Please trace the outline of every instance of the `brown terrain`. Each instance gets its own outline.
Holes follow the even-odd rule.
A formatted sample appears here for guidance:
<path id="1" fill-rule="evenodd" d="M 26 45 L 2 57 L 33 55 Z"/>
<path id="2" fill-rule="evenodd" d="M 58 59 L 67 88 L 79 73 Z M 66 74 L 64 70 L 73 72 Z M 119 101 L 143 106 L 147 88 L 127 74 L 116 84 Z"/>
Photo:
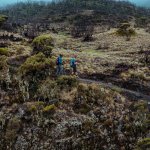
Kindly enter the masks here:
<path id="1" fill-rule="evenodd" d="M 150 146 L 150 62 L 150 34 L 147 29 L 148 25 L 139 24 L 139 20 L 143 20 L 147 21 L 148 17 L 145 19 L 140 16 L 135 15 L 138 11 L 147 16 L 149 11 L 143 10 L 125 2 L 121 2 L 97 0 L 90 1 L 81 3 L 75 0 L 70 1 L 66 0 L 67 3 L 58 3 L 58 5 L 48 5 L 52 10 L 49 17 L 48 9 L 45 10 L 46 5 L 28 4 L 20 4 L 19 10 L 23 13 L 16 15 L 16 7 L 9 9 L 13 12 L 14 8 L 14 16 L 8 18 L 0 15 L 0 119 L 0 150 L 149 150 Z M 56 60 L 59 54 L 63 54 L 64 74 L 59 76 L 56 75 Z M 9 23 L 14 21 L 19 15 L 24 16 L 25 12 L 21 7 L 26 8 L 28 13 L 31 11 L 31 17 L 27 14 L 26 19 L 22 19 L 24 24 L 11 24 L 12 28 L 8 28 Z M 78 75 L 71 75 L 70 62 L 70 58 L 76 54 L 77 62 L 77 69 Z M 26 6 L 31 6 L 41 9 L 42 13 L 38 12 L 39 16 L 34 16 L 32 11 Z M 124 15 L 123 11 L 129 14 L 124 17 L 131 21 L 119 24 L 118 20 L 123 20 Z M 99 4 L 101 12 L 89 10 L 91 6 L 97 11 L 97 5 L 94 4 Z M 75 5 L 77 10 L 70 10 L 70 6 Z M 75 21 L 74 26 L 68 22 L 74 19 Z M 61 15 L 58 14 L 65 9 L 69 9 Z M 78 9 L 78 5 L 83 7 L 83 11 Z M 112 10 L 109 16 L 108 11 L 110 7 Z M 58 12 L 59 4 L 62 10 Z M 34 18 L 33 23 L 27 23 Z M 94 25 L 90 22 L 97 21 Z M 129 16 L 133 12 L 134 17 Z M 9 10 L 7 15 L 11 16 Z M 77 16 L 73 14 L 77 11 Z M 39 19 L 39 24 L 35 23 Z M 53 21 L 50 25 L 48 21 Z M 103 9 L 104 5 L 107 9 Z M 116 8 L 118 15 L 116 16 Z M 94 19 L 93 15 L 97 15 Z"/>

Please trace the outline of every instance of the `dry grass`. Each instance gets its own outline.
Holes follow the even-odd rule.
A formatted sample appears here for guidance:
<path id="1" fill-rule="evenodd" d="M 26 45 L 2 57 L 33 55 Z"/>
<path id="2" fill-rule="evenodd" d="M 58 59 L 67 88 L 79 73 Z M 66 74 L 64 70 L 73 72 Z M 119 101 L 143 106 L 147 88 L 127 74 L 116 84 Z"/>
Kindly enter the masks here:
<path id="1" fill-rule="evenodd" d="M 89 42 L 82 42 L 81 39 L 74 39 L 67 35 L 55 35 L 56 47 L 53 52 L 56 56 L 61 53 L 63 54 L 65 59 L 70 59 L 68 58 L 75 54 L 77 55 L 78 62 L 79 60 L 78 68 L 81 73 L 85 72 L 94 73 L 104 73 L 109 72 L 114 69 L 117 64 L 123 63 L 129 65 L 131 64 L 136 65 L 140 65 L 142 64 L 138 61 L 140 56 L 138 53 L 140 50 L 141 45 L 145 50 L 149 47 L 150 39 L 150 34 L 146 33 L 145 31 L 141 29 L 136 31 L 137 35 L 136 36 L 131 38 L 131 41 L 127 41 L 122 37 L 117 36 L 112 33 L 116 30 L 114 29 L 110 30 L 110 31 L 102 33 L 97 33 L 94 35 L 95 41 Z M 101 46 L 101 50 L 97 48 Z M 61 44 L 59 43 L 63 43 L 63 47 Z"/>

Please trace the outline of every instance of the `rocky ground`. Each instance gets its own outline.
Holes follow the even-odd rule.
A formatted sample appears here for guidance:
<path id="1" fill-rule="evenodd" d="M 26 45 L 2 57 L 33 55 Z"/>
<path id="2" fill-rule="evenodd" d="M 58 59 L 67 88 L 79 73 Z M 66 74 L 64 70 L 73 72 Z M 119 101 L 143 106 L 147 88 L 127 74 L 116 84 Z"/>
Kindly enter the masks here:
<path id="1" fill-rule="evenodd" d="M 35 39 L 32 44 L 27 38 L 21 37 L 16 41 L 12 36 L 5 39 L 3 43 L 7 44 L 4 48 L 0 48 L 0 134 L 0 149 L 4 150 L 8 149 L 25 150 L 68 150 L 72 149 L 79 150 L 89 150 L 93 149 L 98 150 L 128 150 L 139 149 L 144 150 L 149 148 L 150 142 L 148 137 L 150 120 L 149 112 L 147 102 L 142 100 L 136 101 L 132 101 L 117 90 L 111 90 L 110 88 L 94 83 L 82 83 L 75 77 L 68 75 L 55 78 L 55 64 L 56 56 L 61 53 L 64 55 L 66 70 L 69 70 L 68 62 L 71 55 L 77 55 L 79 76 L 86 78 L 92 78 L 95 80 L 103 80 L 107 82 L 111 82 L 120 86 L 142 92 L 149 95 L 149 90 L 150 74 L 149 66 L 145 65 L 141 60 L 141 54 L 148 50 L 149 46 L 150 35 L 141 30 L 137 30 L 137 35 L 127 42 L 124 38 L 116 36 L 112 30 L 104 33 L 95 33 L 93 42 L 81 42 L 81 39 L 74 39 L 66 33 L 62 32 L 56 34 L 50 33 L 51 36 L 42 36 Z"/>

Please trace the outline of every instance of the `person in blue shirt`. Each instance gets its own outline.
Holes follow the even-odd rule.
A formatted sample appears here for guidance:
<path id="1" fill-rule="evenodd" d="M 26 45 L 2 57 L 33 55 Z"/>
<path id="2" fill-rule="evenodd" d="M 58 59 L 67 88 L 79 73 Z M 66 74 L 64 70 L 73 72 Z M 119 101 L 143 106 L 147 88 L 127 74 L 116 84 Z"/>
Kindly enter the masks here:
<path id="1" fill-rule="evenodd" d="M 56 71 L 56 75 L 62 75 L 63 73 L 63 56 L 64 55 L 60 54 L 56 61 L 56 67 L 57 65 Z"/>
<path id="2" fill-rule="evenodd" d="M 74 55 L 70 60 L 70 66 L 72 70 L 72 74 L 75 75 L 77 75 L 77 69 L 76 56 Z"/>

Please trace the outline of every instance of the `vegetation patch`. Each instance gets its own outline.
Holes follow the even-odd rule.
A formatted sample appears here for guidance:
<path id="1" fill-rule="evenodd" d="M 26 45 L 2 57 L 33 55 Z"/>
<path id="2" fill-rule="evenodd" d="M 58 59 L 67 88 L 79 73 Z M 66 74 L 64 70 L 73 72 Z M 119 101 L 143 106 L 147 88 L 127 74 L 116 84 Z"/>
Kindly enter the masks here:
<path id="1" fill-rule="evenodd" d="M 79 84 L 78 88 L 77 89 L 77 93 L 75 99 L 74 110 L 79 113 L 79 112 L 82 113 L 86 113 L 93 109 L 94 104 L 95 105 L 98 105 L 100 101 L 104 101 L 105 103 L 110 104 L 114 101 L 114 97 L 120 96 L 119 95 L 120 94 L 110 90 L 105 90 L 98 85 L 93 84 L 89 85 L 83 84 Z M 120 97 L 120 101 L 122 101 L 124 100 Z"/>
<path id="2" fill-rule="evenodd" d="M 17 138 L 17 134 L 19 131 L 21 127 L 21 123 L 20 119 L 16 118 L 18 117 L 13 117 L 15 118 L 10 119 L 8 123 L 6 133 L 5 138 L 7 142 L 12 142 Z"/>
<path id="3" fill-rule="evenodd" d="M 149 76 L 148 72 L 149 74 L 149 70 L 147 69 L 144 70 L 140 69 L 142 70 L 138 69 L 134 70 L 132 69 L 128 69 L 130 70 L 121 73 L 120 76 L 124 81 L 130 80 L 135 81 L 135 80 L 144 81 L 149 81 L 150 80 Z"/>
<path id="4" fill-rule="evenodd" d="M 3 55 L 8 56 L 9 55 L 9 51 L 8 48 L 0 48 L 0 55 Z"/>
<path id="5" fill-rule="evenodd" d="M 147 109 L 148 107 L 146 102 L 144 101 L 142 101 L 134 105 L 134 107 L 136 110 L 143 111 Z"/>
<path id="6" fill-rule="evenodd" d="M 33 56 L 32 56 L 26 60 L 24 64 L 23 63 L 19 69 L 19 72 L 23 75 L 27 75 L 29 73 L 35 73 L 39 72 L 40 73 L 42 71 L 46 71 L 44 70 L 49 69 L 53 70 L 55 65 L 55 64 L 54 60 L 47 58 L 46 58 L 44 54 L 40 53 L 37 54 Z"/>
<path id="7" fill-rule="evenodd" d="M 7 57 L 5 56 L 0 56 L 0 81 L 6 81 L 7 79 L 6 80 L 7 76 L 8 72 L 7 74 L 8 70 L 9 66 L 8 67 L 7 61 Z"/>
<path id="8" fill-rule="evenodd" d="M 36 112 L 44 108 L 44 102 L 40 101 L 42 102 L 30 102 L 26 104 L 27 106 L 28 111 L 31 112 Z"/>
<path id="9" fill-rule="evenodd" d="M 146 138 L 144 139 L 140 141 L 139 141 L 137 145 L 138 145 L 139 150 L 145 150 L 150 147 L 150 138 Z"/>
<path id="10" fill-rule="evenodd" d="M 58 81 L 56 81 L 58 86 L 62 89 L 66 89 L 70 88 L 75 87 L 78 85 L 78 81 L 76 77 L 74 76 L 69 76 L 63 75 L 65 76 L 61 76 L 56 80 Z"/>
<path id="11" fill-rule="evenodd" d="M 129 23 L 122 23 L 118 30 L 116 31 L 117 35 L 122 36 L 126 36 L 127 40 L 130 40 L 131 36 L 135 36 L 136 34 L 135 30 L 133 29 Z"/>
<path id="12" fill-rule="evenodd" d="M 47 79 L 40 84 L 38 91 L 38 97 L 40 97 L 45 100 L 49 99 L 47 100 L 49 100 L 53 99 L 58 98 L 59 92 L 59 87 L 58 89 L 56 81 L 52 80 L 49 78 Z"/>
<path id="13" fill-rule="evenodd" d="M 49 105 L 44 108 L 43 107 L 43 112 L 46 113 L 50 113 L 55 111 L 56 107 L 54 104 L 53 105 Z"/>
<path id="14" fill-rule="evenodd" d="M 0 69 L 1 71 L 6 68 L 7 68 L 7 57 L 5 56 L 0 56 Z"/>
<path id="15" fill-rule="evenodd" d="M 36 37 L 33 41 L 32 43 L 33 47 L 33 54 L 37 54 L 37 53 L 41 52 L 47 56 L 47 57 L 52 55 L 51 54 L 54 44 L 54 41 L 52 37 L 49 35 L 43 35 Z"/>

